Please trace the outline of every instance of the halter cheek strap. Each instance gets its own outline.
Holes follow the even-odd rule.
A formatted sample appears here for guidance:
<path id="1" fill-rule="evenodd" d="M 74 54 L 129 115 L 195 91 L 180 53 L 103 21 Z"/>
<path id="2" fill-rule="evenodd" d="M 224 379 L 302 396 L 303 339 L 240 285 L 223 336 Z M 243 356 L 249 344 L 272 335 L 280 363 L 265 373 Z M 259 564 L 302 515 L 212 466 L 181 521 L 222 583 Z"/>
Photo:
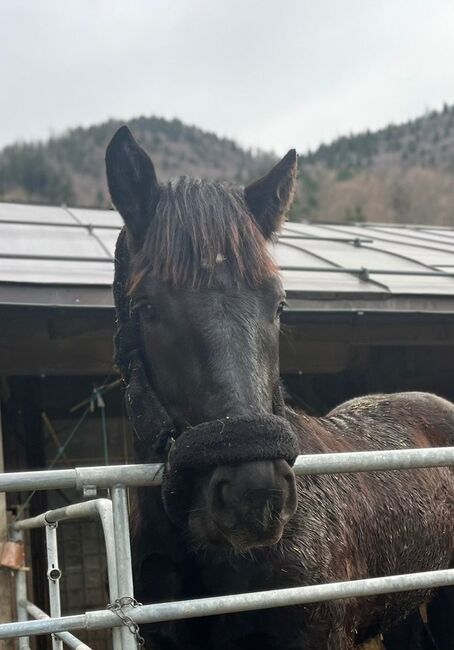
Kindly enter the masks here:
<path id="1" fill-rule="evenodd" d="M 125 227 L 118 237 L 115 253 L 115 269 L 113 291 L 116 313 L 116 332 L 114 338 L 114 360 L 120 371 L 126 386 L 125 393 L 127 413 L 135 433 L 135 446 L 136 456 L 143 462 L 148 461 L 165 460 L 171 441 L 177 433 L 174 422 L 154 391 L 148 377 L 142 360 L 140 347 L 140 329 L 137 315 L 133 314 L 130 307 L 130 299 L 128 292 L 130 258 Z"/>
<path id="2" fill-rule="evenodd" d="M 140 352 L 135 349 L 130 367 L 129 381 L 125 391 L 127 412 L 134 429 L 136 436 L 135 446 L 137 454 L 142 461 L 148 460 L 165 459 L 169 450 L 171 441 L 178 435 L 173 421 L 153 390 L 149 381 L 142 363 L 139 357 Z"/>

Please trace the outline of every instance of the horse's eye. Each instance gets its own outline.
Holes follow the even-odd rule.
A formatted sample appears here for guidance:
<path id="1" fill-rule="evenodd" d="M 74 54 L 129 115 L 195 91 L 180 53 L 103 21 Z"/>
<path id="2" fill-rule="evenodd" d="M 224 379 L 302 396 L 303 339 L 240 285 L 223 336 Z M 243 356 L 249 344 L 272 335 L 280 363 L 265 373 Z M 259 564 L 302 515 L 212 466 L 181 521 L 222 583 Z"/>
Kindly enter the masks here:
<path id="1" fill-rule="evenodd" d="M 284 300 L 279 303 L 279 304 L 276 311 L 276 318 L 279 319 L 287 304 L 285 300 Z"/>

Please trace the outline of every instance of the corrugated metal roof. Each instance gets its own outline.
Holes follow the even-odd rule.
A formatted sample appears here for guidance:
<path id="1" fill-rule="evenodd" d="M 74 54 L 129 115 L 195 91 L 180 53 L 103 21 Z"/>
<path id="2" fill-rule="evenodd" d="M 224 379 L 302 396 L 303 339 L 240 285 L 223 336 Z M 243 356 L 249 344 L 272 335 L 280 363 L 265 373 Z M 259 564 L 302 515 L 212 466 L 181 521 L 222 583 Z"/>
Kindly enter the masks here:
<path id="1" fill-rule="evenodd" d="M 405 297 L 454 297 L 454 229 L 425 226 L 396 226 L 385 224 L 305 224 L 287 223 L 275 249 L 276 256 L 283 273 L 285 285 L 290 297 L 308 300 L 318 296 L 320 300 L 350 298 L 382 299 Z M 28 285 L 28 296 L 32 285 L 59 287 L 103 287 L 110 291 L 113 272 L 112 257 L 121 219 L 115 211 L 0 203 L 0 285 Z"/>

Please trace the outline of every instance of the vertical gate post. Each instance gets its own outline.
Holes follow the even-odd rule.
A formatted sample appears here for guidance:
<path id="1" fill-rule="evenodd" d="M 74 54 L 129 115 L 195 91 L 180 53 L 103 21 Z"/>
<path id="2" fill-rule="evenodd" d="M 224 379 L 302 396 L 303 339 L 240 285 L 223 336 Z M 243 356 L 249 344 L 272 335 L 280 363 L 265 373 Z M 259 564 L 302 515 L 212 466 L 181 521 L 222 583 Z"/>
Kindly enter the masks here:
<path id="1" fill-rule="evenodd" d="M 28 620 L 28 613 L 21 603 L 27 599 L 27 576 L 25 571 L 19 570 L 15 572 L 16 595 L 17 609 L 17 616 L 19 622 Z M 30 642 L 29 637 L 19 637 L 18 644 L 19 650 L 30 650 Z"/>
<path id="2" fill-rule="evenodd" d="M 10 622 L 12 619 L 12 603 L 11 584 L 9 572 L 5 569 L 0 570 L 0 623 L 5 622 Z M 7 541 L 7 517 L 6 494 L 0 491 L 0 546 Z M 4 473 L 3 441 L 1 411 L 1 402 L 0 404 L 0 473 Z M 13 643 L 6 641 L 4 650 L 13 649 Z"/>
<path id="3" fill-rule="evenodd" d="M 58 558 L 57 535 L 57 523 L 53 523 L 46 526 L 46 541 L 48 568 L 47 574 L 49 591 L 50 617 L 61 617 L 60 582 L 61 572 L 59 568 Z M 63 650 L 63 642 L 56 635 L 52 635 L 52 650 Z"/>
<path id="4" fill-rule="evenodd" d="M 124 485 L 114 485 L 111 491 L 116 552 L 118 588 L 118 597 L 134 597 L 131 554 L 128 505 L 127 498 L 127 490 Z M 123 624 L 121 628 L 122 646 L 122 650 L 137 650 L 137 640 L 128 628 Z"/>
<path id="5" fill-rule="evenodd" d="M 27 599 L 27 576 L 25 571 L 21 570 L 16 570 L 15 575 L 16 602 L 17 618 L 19 622 L 28 621 L 28 613 L 21 603 Z M 30 650 L 30 644 L 29 637 L 19 637 L 18 642 L 18 646 L 19 650 Z M 20 530 L 14 530 L 14 540 L 23 543 L 23 532 Z"/>
<path id="6" fill-rule="evenodd" d="M 109 590 L 109 597 L 111 604 L 119 597 L 118 588 L 117 565 L 117 553 L 114 529 L 114 523 L 112 503 L 109 502 L 110 509 L 106 510 L 106 507 L 100 507 L 98 511 L 104 534 L 108 576 Z M 122 643 L 121 630 L 118 626 L 111 629 L 113 650 L 122 650 Z"/>

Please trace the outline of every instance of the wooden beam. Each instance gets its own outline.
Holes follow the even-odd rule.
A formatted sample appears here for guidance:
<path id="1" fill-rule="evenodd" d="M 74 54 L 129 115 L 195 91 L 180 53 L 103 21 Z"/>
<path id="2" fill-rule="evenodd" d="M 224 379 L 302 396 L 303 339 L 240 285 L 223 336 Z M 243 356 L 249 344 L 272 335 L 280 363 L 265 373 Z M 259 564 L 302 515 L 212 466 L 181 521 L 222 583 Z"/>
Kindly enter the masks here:
<path id="1" fill-rule="evenodd" d="M 2 372 L 4 376 L 49 375 L 107 375 L 113 368 L 113 350 L 114 316 L 112 310 L 94 309 L 60 309 L 0 307 L 0 357 L 2 361 Z M 346 368 L 352 355 L 362 348 L 389 346 L 431 347 L 440 351 L 449 346 L 454 346 L 454 324 L 445 319 L 441 322 L 406 319 L 394 319 L 379 323 L 354 314 L 348 322 L 336 322 L 328 318 L 319 322 L 284 323 L 281 339 L 281 370 L 284 374 L 301 372 L 328 373 L 341 371 Z"/>
<path id="2" fill-rule="evenodd" d="M 46 310 L 37 308 L 29 309 L 10 308 L 7 313 L 0 311 L 0 357 L 2 361 L 1 371 L 4 376 L 45 375 L 106 375 L 113 369 L 113 342 L 114 324 L 112 312 L 103 310 Z"/>

